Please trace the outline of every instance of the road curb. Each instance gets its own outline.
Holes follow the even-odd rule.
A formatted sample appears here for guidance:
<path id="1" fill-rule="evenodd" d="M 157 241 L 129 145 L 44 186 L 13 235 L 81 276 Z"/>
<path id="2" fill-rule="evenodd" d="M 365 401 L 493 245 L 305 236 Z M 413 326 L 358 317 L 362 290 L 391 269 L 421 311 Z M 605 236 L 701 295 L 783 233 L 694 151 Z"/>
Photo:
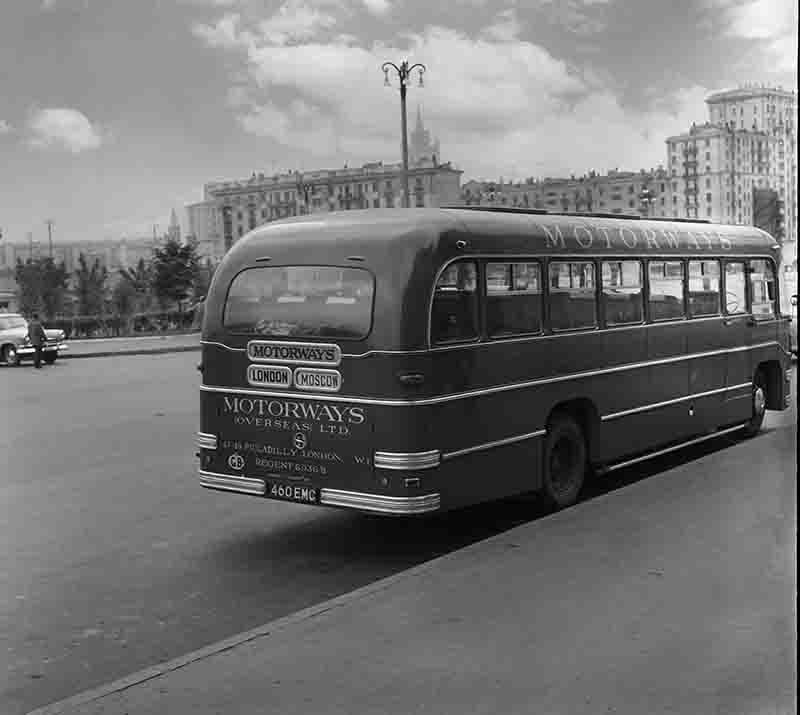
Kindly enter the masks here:
<path id="1" fill-rule="evenodd" d="M 140 355 L 200 351 L 201 346 L 196 345 L 192 346 L 177 346 L 160 348 L 144 349 L 116 350 L 96 351 L 96 352 L 73 354 L 65 354 L 59 355 L 59 360 L 65 360 L 100 357 Z"/>

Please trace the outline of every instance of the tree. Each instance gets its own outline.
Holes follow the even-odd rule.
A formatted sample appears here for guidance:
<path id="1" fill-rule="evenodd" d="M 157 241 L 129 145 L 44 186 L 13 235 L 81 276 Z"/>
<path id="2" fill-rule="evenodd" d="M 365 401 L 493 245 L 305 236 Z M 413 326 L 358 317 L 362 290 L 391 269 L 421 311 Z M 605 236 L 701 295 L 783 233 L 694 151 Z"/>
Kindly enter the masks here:
<path id="1" fill-rule="evenodd" d="M 177 239 L 168 237 L 161 248 L 155 248 L 152 265 L 153 275 L 152 288 L 163 309 L 167 308 L 170 302 L 176 302 L 180 311 L 183 307 L 182 302 L 189 296 L 197 273 L 199 259 L 193 242 L 182 243 Z"/>
<path id="2" fill-rule="evenodd" d="M 78 304 L 78 312 L 82 315 L 98 315 L 102 313 L 105 300 L 106 288 L 105 284 L 109 273 L 105 267 L 100 265 L 100 261 L 96 258 L 93 264 L 89 266 L 85 257 L 82 252 L 79 256 L 79 267 L 75 272 L 75 286 L 74 290 Z"/>
<path id="3" fill-rule="evenodd" d="M 121 284 L 124 284 L 132 290 L 133 307 L 131 312 L 141 312 L 146 310 L 149 306 L 151 294 L 153 273 L 151 266 L 141 257 L 134 269 L 126 268 L 118 270 L 122 279 Z"/>
<path id="4" fill-rule="evenodd" d="M 20 305 L 23 312 L 31 312 L 35 310 L 41 310 L 47 319 L 52 319 L 55 315 L 63 310 L 64 300 L 68 285 L 68 275 L 63 262 L 57 265 L 51 257 L 41 257 L 23 262 L 18 260 L 15 270 L 15 277 L 19 290 Z"/>
<path id="5" fill-rule="evenodd" d="M 130 318 L 137 309 L 138 301 L 138 297 L 135 289 L 131 283 L 125 280 L 120 280 L 114 287 L 112 293 L 112 300 L 116 313 L 123 318 Z"/>

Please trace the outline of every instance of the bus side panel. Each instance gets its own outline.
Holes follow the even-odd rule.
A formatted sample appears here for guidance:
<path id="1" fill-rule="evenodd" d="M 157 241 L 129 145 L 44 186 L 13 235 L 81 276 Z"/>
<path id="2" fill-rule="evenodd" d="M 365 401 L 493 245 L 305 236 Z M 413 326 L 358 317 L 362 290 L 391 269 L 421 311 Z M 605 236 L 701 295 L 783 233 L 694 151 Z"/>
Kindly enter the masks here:
<path id="1" fill-rule="evenodd" d="M 724 421 L 723 414 L 724 392 L 727 370 L 727 356 L 724 351 L 733 346 L 728 344 L 731 334 L 723 324 L 723 317 L 689 321 L 684 324 L 687 335 L 687 350 L 690 355 L 716 352 L 717 354 L 696 356 L 689 360 L 689 394 L 691 398 L 686 414 L 693 435 L 713 429 Z M 708 392 L 714 392 L 710 395 L 700 396 Z"/>
<path id="2" fill-rule="evenodd" d="M 537 490 L 541 487 L 542 438 L 534 438 L 446 460 L 436 471 L 436 481 L 442 495 L 442 509 L 451 509 Z"/>

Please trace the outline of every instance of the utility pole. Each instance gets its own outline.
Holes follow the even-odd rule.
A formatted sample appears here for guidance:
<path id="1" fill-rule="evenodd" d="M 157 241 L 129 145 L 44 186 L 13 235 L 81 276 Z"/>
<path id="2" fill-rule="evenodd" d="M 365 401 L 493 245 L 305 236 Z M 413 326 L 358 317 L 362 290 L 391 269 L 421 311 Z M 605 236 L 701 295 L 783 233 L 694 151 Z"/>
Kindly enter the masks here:
<path id="1" fill-rule="evenodd" d="M 29 260 L 32 261 L 33 257 L 33 233 L 31 232 L 27 232 L 28 241 L 29 245 Z"/>
<path id="2" fill-rule="evenodd" d="M 49 252 L 49 256 L 52 260 L 53 254 L 52 228 L 54 223 L 54 219 L 47 219 L 45 222 L 48 228 Z"/>

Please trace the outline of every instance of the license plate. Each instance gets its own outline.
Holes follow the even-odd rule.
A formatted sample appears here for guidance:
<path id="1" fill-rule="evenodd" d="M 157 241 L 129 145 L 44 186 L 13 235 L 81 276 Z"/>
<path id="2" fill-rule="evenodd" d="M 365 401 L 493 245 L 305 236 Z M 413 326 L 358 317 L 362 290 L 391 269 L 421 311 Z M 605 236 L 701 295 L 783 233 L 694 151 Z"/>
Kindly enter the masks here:
<path id="1" fill-rule="evenodd" d="M 311 504 L 317 504 L 319 501 L 319 491 L 317 488 L 297 485 L 290 485 L 273 482 L 267 482 L 266 487 L 266 496 L 271 498 L 295 502 Z"/>

